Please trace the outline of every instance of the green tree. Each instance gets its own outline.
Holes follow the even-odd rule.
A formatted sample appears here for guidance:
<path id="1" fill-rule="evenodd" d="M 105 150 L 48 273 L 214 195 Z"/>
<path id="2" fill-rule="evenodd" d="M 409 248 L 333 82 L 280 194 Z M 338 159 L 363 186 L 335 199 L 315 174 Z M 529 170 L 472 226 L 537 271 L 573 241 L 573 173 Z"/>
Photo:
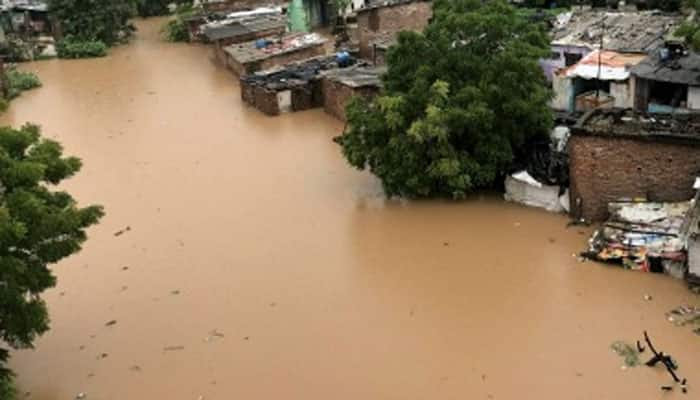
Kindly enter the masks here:
<path id="1" fill-rule="evenodd" d="M 398 44 L 390 48 L 387 59 L 388 71 L 384 78 L 384 93 L 371 103 L 357 97 L 347 106 L 348 125 L 344 133 L 336 139 L 350 164 L 360 169 L 367 168 L 381 179 L 386 194 L 412 197 L 445 196 L 460 198 L 477 189 L 492 186 L 511 164 L 515 154 L 529 139 L 546 135 L 552 124 L 552 116 L 548 104 L 551 94 L 537 61 L 548 54 L 549 43 L 546 34 L 538 24 L 531 24 L 504 1 L 454 0 L 435 0 L 434 17 L 424 33 L 405 32 L 399 33 Z"/>
<path id="2" fill-rule="evenodd" d="M 0 127 L 0 341 L 14 348 L 31 347 L 34 340 L 48 329 L 49 321 L 46 304 L 39 296 L 43 291 L 55 285 L 56 280 L 49 266 L 80 250 L 82 244 L 86 239 L 85 229 L 98 222 L 103 214 L 101 206 L 78 207 L 74 199 L 66 192 L 50 190 L 50 187 L 75 174 L 81 167 L 81 161 L 74 157 L 63 157 L 62 147 L 57 142 L 41 138 L 39 126 L 26 125 L 17 130 L 9 127 Z M 9 354 L 7 349 L 0 348 L 0 393 L 11 391 L 10 372 L 5 366 Z"/>
<path id="3" fill-rule="evenodd" d="M 49 0 L 50 13 L 57 18 L 63 35 L 72 37 L 77 41 L 101 41 L 109 47 L 129 38 L 135 29 L 129 20 L 135 13 L 135 5 L 134 0 Z"/>

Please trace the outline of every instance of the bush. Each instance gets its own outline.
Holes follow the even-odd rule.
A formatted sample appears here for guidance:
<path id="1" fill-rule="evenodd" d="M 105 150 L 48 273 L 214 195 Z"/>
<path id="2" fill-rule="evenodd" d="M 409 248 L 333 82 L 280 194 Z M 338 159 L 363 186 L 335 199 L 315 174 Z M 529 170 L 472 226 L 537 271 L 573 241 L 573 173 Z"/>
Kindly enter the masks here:
<path id="1" fill-rule="evenodd" d="M 97 40 L 82 40 L 72 37 L 67 37 L 56 44 L 57 53 L 59 58 L 75 59 L 82 58 L 102 57 L 107 55 L 107 46 L 104 42 Z"/>
<path id="2" fill-rule="evenodd" d="M 9 372 L 5 373 L 0 372 L 0 399 L 7 400 L 16 400 L 17 391 L 14 385 L 13 381 L 12 376 Z"/>
<path id="3" fill-rule="evenodd" d="M 138 15 L 142 17 L 158 16 L 167 15 L 169 12 L 169 8 L 170 0 L 138 0 L 137 7 Z"/>
<path id="4" fill-rule="evenodd" d="M 7 98 L 12 99 L 18 97 L 23 92 L 35 88 L 40 87 L 41 83 L 38 77 L 34 73 L 21 71 L 13 68 L 7 70 L 6 74 L 7 92 Z"/>
<path id="5" fill-rule="evenodd" d="M 165 40 L 172 42 L 189 42 L 189 34 L 186 23 L 180 18 L 178 17 L 168 21 L 164 26 L 162 30 L 162 34 Z"/>

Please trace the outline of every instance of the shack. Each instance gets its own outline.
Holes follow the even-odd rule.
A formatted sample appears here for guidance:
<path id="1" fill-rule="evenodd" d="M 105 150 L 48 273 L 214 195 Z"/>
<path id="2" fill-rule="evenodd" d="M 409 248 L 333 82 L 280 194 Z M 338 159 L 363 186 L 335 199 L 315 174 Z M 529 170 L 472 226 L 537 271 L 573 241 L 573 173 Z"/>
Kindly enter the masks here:
<path id="1" fill-rule="evenodd" d="M 325 111 L 339 119 L 344 121 L 346 117 L 345 107 L 350 99 L 355 96 L 359 96 L 367 98 L 372 98 L 379 94 L 382 87 L 381 76 L 386 70 L 385 68 L 380 68 L 359 65 L 348 68 L 331 70 L 323 73 L 322 88 Z"/>
<path id="2" fill-rule="evenodd" d="M 271 13 L 250 14 L 247 12 L 231 14 L 228 18 L 220 21 L 209 23 L 203 26 L 203 32 L 208 42 L 213 43 L 216 57 L 222 63 L 226 64 L 226 56 L 225 47 L 233 44 L 251 41 L 261 38 L 275 36 L 279 36 L 285 33 L 286 29 L 286 18 L 281 15 L 281 9 L 276 10 L 272 9 Z"/>
<path id="3" fill-rule="evenodd" d="M 634 107 L 641 111 L 667 113 L 685 113 L 700 110 L 700 54 L 689 52 L 680 46 L 670 45 L 659 50 L 630 70 L 636 81 Z"/>
<path id="4" fill-rule="evenodd" d="M 571 129 L 571 136 L 568 141 L 571 212 L 574 218 L 595 221 L 605 220 L 608 216 L 608 203 L 627 199 L 657 202 L 674 202 L 685 201 L 693 197 L 693 179 L 700 174 L 700 114 L 679 115 L 642 113 L 627 109 L 598 109 L 587 113 Z"/>
<path id="5" fill-rule="evenodd" d="M 401 31 L 422 31 L 428 24 L 432 16 L 432 2 L 420 0 L 369 0 L 364 8 L 357 10 L 358 37 L 360 54 L 362 58 L 373 59 L 373 49 L 372 42 L 378 39 L 387 40 L 395 37 Z"/>
<path id="6" fill-rule="evenodd" d="M 588 111 L 596 107 L 613 108 L 630 108 L 634 107 L 635 92 L 634 79 L 631 79 L 631 68 L 644 60 L 647 55 L 636 53 L 624 53 L 608 50 L 595 50 L 584 57 L 578 63 L 554 73 L 552 80 L 555 97 L 552 102 L 552 107 L 557 110 L 574 111 Z"/>
<path id="7" fill-rule="evenodd" d="M 576 64 L 593 51 L 603 49 L 621 53 L 648 54 L 663 46 L 665 36 L 673 33 L 683 20 L 683 16 L 679 14 L 671 14 L 658 11 L 620 11 L 577 9 L 577 10 L 559 15 L 554 23 L 552 31 L 551 54 L 549 58 L 539 61 L 547 78 L 552 80 L 556 72 Z"/>
<path id="8" fill-rule="evenodd" d="M 15 33 L 31 35 L 49 34 L 52 33 L 52 26 L 48 8 L 48 2 L 44 0 L 5 0 L 0 7 L 5 20 L 2 28 L 7 33 L 11 32 Z"/>
<path id="9" fill-rule="evenodd" d="M 284 112 L 300 111 L 323 106 L 323 94 L 321 88 L 321 72 L 341 67 L 335 56 L 321 56 L 285 65 L 271 70 L 261 71 L 241 77 L 241 96 L 243 101 L 270 116 L 274 116 Z"/>
<path id="10" fill-rule="evenodd" d="M 259 71 L 270 69 L 296 61 L 302 60 L 326 54 L 326 47 L 327 39 L 317 34 L 288 34 L 278 39 L 259 39 L 255 41 L 231 45 L 224 48 L 226 55 L 226 65 L 239 77 Z"/>

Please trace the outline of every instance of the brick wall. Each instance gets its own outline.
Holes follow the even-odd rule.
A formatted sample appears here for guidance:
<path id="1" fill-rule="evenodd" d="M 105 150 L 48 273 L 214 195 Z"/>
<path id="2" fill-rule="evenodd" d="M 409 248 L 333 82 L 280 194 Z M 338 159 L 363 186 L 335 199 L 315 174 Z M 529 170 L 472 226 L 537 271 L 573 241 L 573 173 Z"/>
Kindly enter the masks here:
<path id="1" fill-rule="evenodd" d="M 257 86 L 255 89 L 255 107 L 259 110 L 267 115 L 272 116 L 279 115 L 280 112 L 277 97 L 277 91 L 267 90 L 263 87 Z"/>
<path id="2" fill-rule="evenodd" d="M 391 37 L 395 36 L 399 31 L 421 31 L 427 26 L 428 22 L 432 15 L 432 3 L 425 1 L 417 1 L 410 3 L 398 4 L 391 6 L 369 9 L 359 12 L 357 16 L 358 31 L 360 51 L 360 57 L 367 59 L 371 59 L 373 54 L 370 43 L 376 39 Z"/>
<path id="3" fill-rule="evenodd" d="M 324 103 L 324 110 L 329 114 L 334 116 L 342 121 L 346 121 L 345 108 L 349 100 L 354 96 L 362 96 L 367 98 L 371 98 L 375 96 L 379 93 L 379 88 L 372 87 L 352 88 L 339 82 L 326 78 L 322 79 L 322 88 Z"/>
<path id="4" fill-rule="evenodd" d="M 569 140 L 571 206 L 573 216 L 579 216 L 594 221 L 604 220 L 608 216 L 606 203 L 622 198 L 644 197 L 651 201 L 681 201 L 691 199 L 694 194 L 692 187 L 695 177 L 700 175 L 700 143 L 644 140 L 644 138 L 574 135 Z M 580 209 L 576 204 L 577 197 L 582 201 Z"/>

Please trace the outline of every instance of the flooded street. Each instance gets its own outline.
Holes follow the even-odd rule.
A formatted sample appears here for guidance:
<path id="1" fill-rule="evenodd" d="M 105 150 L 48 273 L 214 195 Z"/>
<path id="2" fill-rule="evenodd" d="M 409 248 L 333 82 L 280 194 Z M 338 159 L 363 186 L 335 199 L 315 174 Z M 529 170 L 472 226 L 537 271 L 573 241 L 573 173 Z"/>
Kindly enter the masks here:
<path id="1" fill-rule="evenodd" d="M 103 204 L 107 215 L 91 232 L 83 251 L 55 266 L 59 286 L 46 293 L 53 327 L 32 350 L 14 352 L 10 365 L 17 373 L 20 390 L 34 400 L 70 400 L 83 391 L 89 400 L 378 399 L 625 399 L 696 398 L 700 392 L 700 336 L 667 322 L 663 313 L 681 304 L 700 302 L 678 281 L 662 275 L 639 273 L 577 261 L 571 254 L 584 248 L 589 230 L 565 227 L 568 218 L 501 202 L 497 197 L 483 196 L 463 203 L 386 201 L 375 178 L 348 166 L 332 139 L 344 125 L 320 110 L 269 118 L 242 103 L 236 78 L 212 61 L 211 49 L 203 46 L 163 43 L 157 35 L 162 19 L 139 23 L 138 38 L 102 59 L 40 62 L 21 66 L 38 74 L 45 86 L 22 95 L 2 117 L 2 124 L 39 123 L 45 135 L 61 140 L 68 154 L 81 157 L 85 168 L 64 186 L 83 204 Z M 691 392 L 663 394 L 658 387 L 671 382 L 664 370 L 641 367 L 621 371 L 621 360 L 608 348 L 614 340 L 639 340 L 647 329 L 658 348 L 676 356 Z"/>

